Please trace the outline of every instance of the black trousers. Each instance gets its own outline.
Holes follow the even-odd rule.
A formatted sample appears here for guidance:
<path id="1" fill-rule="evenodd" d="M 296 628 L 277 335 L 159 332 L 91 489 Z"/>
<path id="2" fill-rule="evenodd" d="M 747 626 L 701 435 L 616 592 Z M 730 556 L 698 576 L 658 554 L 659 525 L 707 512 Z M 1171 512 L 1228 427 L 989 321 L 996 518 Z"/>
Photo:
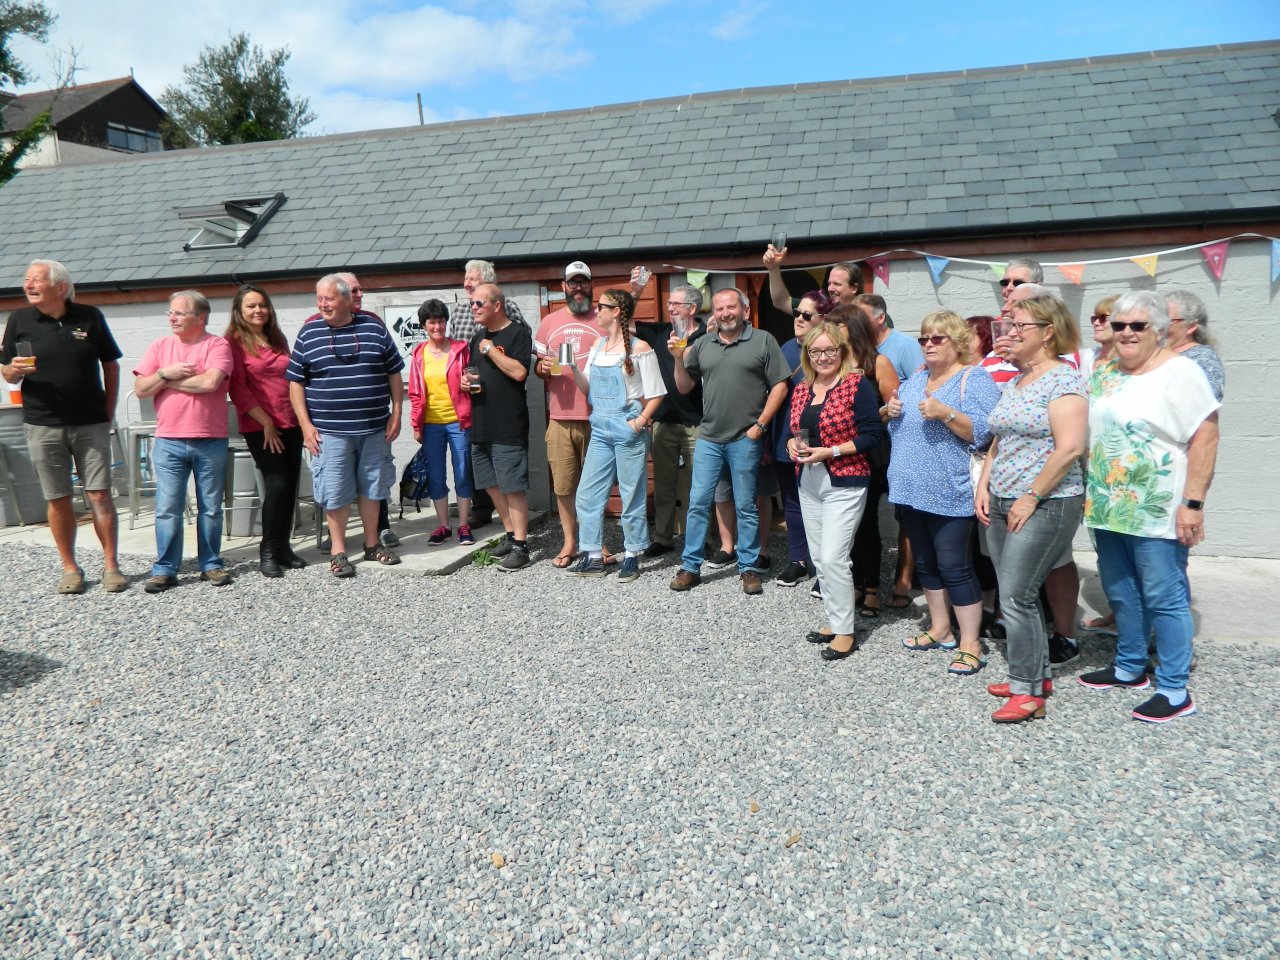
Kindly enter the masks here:
<path id="1" fill-rule="evenodd" d="M 292 427 L 278 431 L 285 448 L 280 454 L 266 449 L 264 433 L 260 431 L 244 434 L 245 441 L 264 480 L 264 502 L 262 510 L 262 546 L 273 548 L 281 548 L 289 543 L 294 519 L 303 444 L 301 427 Z"/>

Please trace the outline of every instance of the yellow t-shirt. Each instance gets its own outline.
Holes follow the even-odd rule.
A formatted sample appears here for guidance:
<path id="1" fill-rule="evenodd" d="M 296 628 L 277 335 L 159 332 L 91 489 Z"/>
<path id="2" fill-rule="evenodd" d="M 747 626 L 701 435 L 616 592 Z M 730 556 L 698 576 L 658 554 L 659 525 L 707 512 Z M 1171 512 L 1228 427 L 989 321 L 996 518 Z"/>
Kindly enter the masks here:
<path id="1" fill-rule="evenodd" d="M 434 357 L 429 349 L 424 349 L 422 353 L 423 363 L 423 379 L 427 402 L 424 414 L 424 422 L 428 424 L 447 424 L 456 422 L 458 417 L 449 392 L 446 375 L 447 357 Z"/>

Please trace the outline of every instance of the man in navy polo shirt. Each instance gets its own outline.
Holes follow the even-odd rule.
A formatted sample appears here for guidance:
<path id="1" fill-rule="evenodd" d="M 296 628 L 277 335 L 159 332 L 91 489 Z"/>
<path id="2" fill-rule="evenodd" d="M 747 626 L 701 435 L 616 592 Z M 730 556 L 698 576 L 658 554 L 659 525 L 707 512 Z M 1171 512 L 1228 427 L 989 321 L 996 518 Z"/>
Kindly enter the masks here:
<path id="1" fill-rule="evenodd" d="M 364 559 L 387 565 L 398 564 L 401 559 L 378 541 L 379 502 L 387 497 L 395 476 L 390 446 L 399 433 L 404 390 L 401 372 L 404 364 L 393 338 L 383 323 L 367 313 L 354 313 L 350 285 L 341 275 L 331 274 L 317 282 L 317 304 L 322 322 L 305 323 L 297 337 L 285 377 L 290 381 L 290 399 L 303 432 L 304 444 L 311 453 L 315 501 L 324 508 L 332 545 L 330 569 L 336 578 L 355 575 L 346 553 L 346 527 L 352 501 L 357 502 L 362 525 Z"/>
<path id="2" fill-rule="evenodd" d="M 63 594 L 79 594 L 85 590 L 85 579 L 75 557 L 76 521 L 72 503 L 72 464 L 83 485 L 92 512 L 94 528 L 104 552 L 103 588 L 108 592 L 122 592 L 129 585 L 117 562 L 118 522 L 110 487 L 110 431 L 118 396 L 120 351 L 99 309 L 74 303 L 74 290 L 67 269 L 57 261 L 37 260 L 30 263 L 22 285 L 30 306 L 11 313 L 0 348 L 0 374 L 10 383 L 22 382 L 25 430 L 28 448 L 47 502 L 47 519 L 64 569 L 57 590 Z"/>

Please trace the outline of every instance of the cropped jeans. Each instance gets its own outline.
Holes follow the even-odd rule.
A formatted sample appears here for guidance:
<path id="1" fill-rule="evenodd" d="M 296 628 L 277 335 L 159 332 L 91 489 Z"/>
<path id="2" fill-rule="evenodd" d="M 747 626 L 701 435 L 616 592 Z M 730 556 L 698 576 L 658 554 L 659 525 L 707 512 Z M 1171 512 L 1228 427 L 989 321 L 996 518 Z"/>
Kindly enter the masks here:
<path id="1" fill-rule="evenodd" d="M 714 442 L 700 437 L 696 440 L 689 504 L 685 524 L 685 542 L 681 562 L 682 569 L 697 574 L 703 561 L 709 514 L 713 506 L 715 488 L 724 470 L 728 469 L 737 518 L 737 539 L 738 569 L 740 573 L 754 570 L 758 564 L 759 548 L 757 541 L 759 520 L 756 502 L 756 483 L 761 453 L 761 443 L 744 435 L 738 439 L 727 443 Z"/>
<path id="2" fill-rule="evenodd" d="M 988 543 L 997 572 L 1001 607 L 1006 625 L 1008 674 L 1012 693 L 1023 695 L 1043 696 L 1043 681 L 1052 678 L 1048 642 L 1038 589 L 1080 525 L 1083 507 L 1083 495 L 1043 500 L 1018 532 L 1010 533 L 1007 525 L 1008 513 L 1017 499 L 991 497 Z"/>
<path id="3" fill-rule="evenodd" d="M 156 438 L 153 443 L 153 463 L 157 486 L 155 524 L 158 558 L 152 569 L 152 576 L 176 576 L 182 563 L 184 513 L 188 480 L 194 475 L 197 501 L 197 543 L 199 567 L 202 572 L 224 566 L 219 554 L 223 527 L 223 502 L 229 441 L 224 438 L 178 439 Z"/>

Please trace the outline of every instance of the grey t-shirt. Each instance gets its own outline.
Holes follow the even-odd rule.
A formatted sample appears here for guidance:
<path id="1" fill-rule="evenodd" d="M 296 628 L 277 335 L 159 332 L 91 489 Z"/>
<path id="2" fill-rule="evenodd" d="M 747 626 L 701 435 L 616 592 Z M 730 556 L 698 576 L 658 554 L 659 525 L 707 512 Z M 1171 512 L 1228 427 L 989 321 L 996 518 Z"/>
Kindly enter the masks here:
<path id="1" fill-rule="evenodd" d="M 747 325 L 737 340 L 725 345 L 717 334 L 707 334 L 691 344 L 684 357 L 686 369 L 692 379 L 703 384 L 703 420 L 699 429 L 699 437 L 712 442 L 727 443 L 737 440 L 759 419 L 769 390 L 776 384 L 790 379 L 791 371 L 773 334 Z"/>

